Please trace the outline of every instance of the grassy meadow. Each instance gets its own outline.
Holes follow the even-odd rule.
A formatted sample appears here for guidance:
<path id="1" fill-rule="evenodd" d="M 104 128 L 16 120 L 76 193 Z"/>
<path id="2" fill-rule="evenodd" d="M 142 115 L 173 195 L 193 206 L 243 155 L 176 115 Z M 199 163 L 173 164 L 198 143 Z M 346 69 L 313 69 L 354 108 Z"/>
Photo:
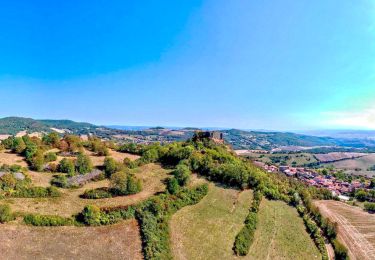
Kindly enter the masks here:
<path id="1" fill-rule="evenodd" d="M 210 190 L 208 194 L 201 202 L 196 205 L 182 209 L 173 216 L 170 224 L 171 230 L 171 239 L 173 254 L 175 259 L 320 259 L 320 254 L 313 242 L 305 230 L 305 227 L 302 220 L 295 209 L 280 201 L 271 201 L 263 200 L 260 210 L 258 214 L 259 218 L 258 227 L 255 234 L 255 239 L 249 254 L 245 257 L 236 257 L 233 253 L 232 248 L 235 236 L 242 227 L 250 205 L 251 204 L 252 192 L 248 191 L 241 192 L 231 189 L 219 187 L 210 183 Z"/>

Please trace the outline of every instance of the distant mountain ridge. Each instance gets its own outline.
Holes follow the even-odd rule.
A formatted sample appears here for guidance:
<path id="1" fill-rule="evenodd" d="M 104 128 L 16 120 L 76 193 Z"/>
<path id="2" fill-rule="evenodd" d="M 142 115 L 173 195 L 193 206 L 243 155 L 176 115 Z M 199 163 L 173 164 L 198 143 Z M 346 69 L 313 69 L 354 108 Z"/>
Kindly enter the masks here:
<path id="1" fill-rule="evenodd" d="M 0 134 L 5 135 L 15 135 L 20 132 L 25 131 L 30 134 L 35 132 L 42 133 L 47 133 L 53 131 L 57 131 L 61 133 L 84 134 L 92 134 L 104 138 L 111 139 L 113 138 L 137 143 L 183 141 L 193 136 L 194 132 L 201 129 L 190 127 L 179 127 L 175 129 L 171 129 L 166 127 L 133 127 L 121 127 L 117 126 L 113 128 L 109 127 L 95 125 L 90 123 L 82 122 L 77 122 L 70 120 L 49 120 L 51 119 L 38 120 L 30 118 L 16 117 L 7 117 L 0 119 Z M 303 149 L 307 147 L 315 148 L 318 147 L 328 147 L 361 148 L 368 147 L 375 148 L 375 140 L 368 139 L 348 138 L 337 138 L 299 134 L 288 132 L 264 131 L 249 131 L 233 129 L 219 131 L 223 133 L 224 140 L 228 143 L 235 149 L 261 149 L 265 150 L 280 149 L 291 150 L 300 148 Z M 209 128 L 213 130 L 218 128 Z"/>

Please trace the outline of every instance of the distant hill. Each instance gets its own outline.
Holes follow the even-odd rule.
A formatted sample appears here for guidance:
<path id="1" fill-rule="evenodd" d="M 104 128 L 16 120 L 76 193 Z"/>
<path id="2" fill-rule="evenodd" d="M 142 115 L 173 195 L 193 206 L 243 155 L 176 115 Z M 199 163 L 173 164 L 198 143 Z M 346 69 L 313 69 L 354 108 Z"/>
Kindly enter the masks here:
<path id="1" fill-rule="evenodd" d="M 22 131 L 27 131 L 27 133 L 40 132 L 49 132 L 53 131 L 52 128 L 58 130 L 65 130 L 65 131 L 77 134 L 82 134 L 91 132 L 95 132 L 99 127 L 92 124 L 86 123 L 76 122 L 69 120 L 37 120 L 29 118 L 17 117 L 8 117 L 0 119 L 0 134 L 5 134 L 14 135 Z"/>
<path id="2" fill-rule="evenodd" d="M 184 128 L 148 127 L 121 127 L 115 128 L 100 126 L 84 122 L 77 122 L 70 120 L 37 120 L 29 118 L 17 117 L 7 117 L 0 119 L 0 134 L 4 134 L 15 135 L 23 130 L 29 133 L 38 132 L 45 133 L 56 131 L 61 133 L 84 134 L 92 134 L 104 138 L 111 139 L 115 138 L 124 141 L 128 141 L 140 143 L 183 141 L 192 137 L 197 128 L 189 127 Z M 375 140 L 371 139 L 347 138 L 338 138 L 308 135 L 285 132 L 257 131 L 247 131 L 234 129 L 222 130 L 225 141 L 231 145 L 234 149 L 257 149 L 270 150 L 275 149 L 294 150 L 310 148 L 316 149 L 320 147 L 331 147 L 358 148 L 371 147 L 374 151 L 375 147 Z"/>
<path id="3" fill-rule="evenodd" d="M 340 147 L 351 147 L 356 148 L 375 147 L 375 141 L 366 139 L 338 138 L 327 137 L 306 135 L 287 132 L 270 132 L 248 131 L 234 129 L 221 131 L 224 135 L 224 139 L 233 146 L 234 149 L 259 149 L 270 150 L 282 147 L 321 147 L 325 146 Z"/>

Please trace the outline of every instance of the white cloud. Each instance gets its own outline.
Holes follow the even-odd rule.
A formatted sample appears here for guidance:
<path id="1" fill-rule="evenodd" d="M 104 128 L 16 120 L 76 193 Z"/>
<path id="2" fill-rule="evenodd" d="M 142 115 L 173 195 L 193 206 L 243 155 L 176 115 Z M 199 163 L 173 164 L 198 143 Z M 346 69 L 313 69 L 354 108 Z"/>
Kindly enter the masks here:
<path id="1" fill-rule="evenodd" d="M 331 111 L 322 113 L 322 121 L 323 125 L 331 127 L 350 128 L 361 129 L 359 128 L 366 129 L 375 129 L 375 106 L 371 106 L 363 109 L 360 111 Z"/>

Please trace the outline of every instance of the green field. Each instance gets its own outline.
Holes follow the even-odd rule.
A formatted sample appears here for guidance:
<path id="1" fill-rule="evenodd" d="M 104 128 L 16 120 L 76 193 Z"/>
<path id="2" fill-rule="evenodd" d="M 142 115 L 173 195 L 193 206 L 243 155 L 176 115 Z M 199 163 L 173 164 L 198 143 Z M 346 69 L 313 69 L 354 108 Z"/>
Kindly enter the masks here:
<path id="1" fill-rule="evenodd" d="M 201 202 L 196 205 L 184 208 L 176 213 L 172 218 L 170 225 L 172 239 L 171 239 L 173 254 L 175 259 L 229 259 L 233 258 L 232 246 L 236 235 L 242 227 L 245 218 L 248 212 L 250 206 L 252 195 L 251 191 L 240 192 L 232 189 L 223 188 L 210 184 L 210 189 L 208 194 Z"/>
<path id="2" fill-rule="evenodd" d="M 258 214 L 259 218 L 258 227 L 255 234 L 255 239 L 253 244 L 250 249 L 250 254 L 243 259 L 321 259 L 320 253 L 306 231 L 302 220 L 299 216 L 295 208 L 289 206 L 281 201 L 273 201 L 263 200 Z"/>
<path id="3" fill-rule="evenodd" d="M 235 190 L 222 188 L 211 184 L 209 193 L 201 202 L 196 205 L 182 209 L 173 216 L 171 223 L 172 248 L 175 259 L 296 259 L 320 259 L 320 254 L 306 231 L 302 220 L 298 215 L 296 210 L 282 202 L 269 201 L 264 200 L 261 205 L 261 209 L 259 213 L 259 224 L 255 235 L 255 239 L 248 256 L 239 258 L 233 255 L 232 248 L 235 236 L 242 226 L 251 202 L 251 191 L 239 192 Z"/>

